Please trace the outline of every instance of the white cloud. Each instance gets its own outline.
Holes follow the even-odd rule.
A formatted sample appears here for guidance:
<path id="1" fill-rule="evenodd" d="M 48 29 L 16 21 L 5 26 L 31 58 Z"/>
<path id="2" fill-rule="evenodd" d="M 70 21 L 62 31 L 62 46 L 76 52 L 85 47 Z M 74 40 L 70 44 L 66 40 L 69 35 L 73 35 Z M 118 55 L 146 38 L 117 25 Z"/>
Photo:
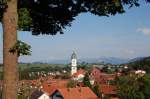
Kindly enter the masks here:
<path id="1" fill-rule="evenodd" d="M 150 35 L 150 28 L 139 28 L 138 27 L 137 32 L 140 32 L 144 34 L 145 35 Z"/>

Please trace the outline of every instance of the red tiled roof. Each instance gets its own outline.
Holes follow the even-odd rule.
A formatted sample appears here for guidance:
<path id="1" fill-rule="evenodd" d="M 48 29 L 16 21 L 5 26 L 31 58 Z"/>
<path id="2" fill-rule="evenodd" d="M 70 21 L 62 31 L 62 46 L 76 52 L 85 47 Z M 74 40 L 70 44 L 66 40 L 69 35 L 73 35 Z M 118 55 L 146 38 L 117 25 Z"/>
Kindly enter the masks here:
<path id="1" fill-rule="evenodd" d="M 89 89 L 91 88 L 85 87 L 82 87 L 78 88 L 61 88 L 57 90 L 61 93 L 60 94 L 65 98 L 63 99 L 97 99 L 97 96 Z"/>
<path id="2" fill-rule="evenodd" d="M 56 91 L 57 87 L 56 86 L 52 86 L 47 84 L 43 84 L 42 87 L 43 87 L 42 90 L 48 94 L 49 95 L 50 95 Z"/>
<path id="3" fill-rule="evenodd" d="M 39 80 L 20 80 L 19 83 L 26 83 L 36 85 L 38 81 Z"/>
<path id="4" fill-rule="evenodd" d="M 116 94 L 116 87 L 111 85 L 100 85 L 99 89 L 101 93 L 108 95 L 111 95 Z"/>
<path id="5" fill-rule="evenodd" d="M 108 74 L 102 73 L 99 77 L 98 79 L 98 77 L 93 79 L 95 79 L 95 82 L 102 84 L 107 84 L 110 80 L 114 80 L 116 76 L 114 75 L 116 74 Z"/>
<path id="6" fill-rule="evenodd" d="M 85 75 L 86 71 L 85 70 L 80 68 L 77 72 L 73 74 L 73 77 L 76 77 L 81 74 L 84 75 Z"/>
<path id="7" fill-rule="evenodd" d="M 101 76 L 107 80 L 114 80 L 116 76 L 116 74 L 110 74 L 102 73 Z"/>
<path id="8" fill-rule="evenodd" d="M 42 83 L 42 88 L 43 86 L 42 90 L 50 95 L 55 92 L 57 88 L 65 88 L 67 86 L 68 80 L 48 80 L 50 81 L 46 81 Z"/>
<path id="9" fill-rule="evenodd" d="M 90 78 L 94 79 L 96 83 L 105 84 L 109 83 L 108 82 L 108 81 L 113 80 L 115 79 L 116 75 L 117 74 L 108 74 L 101 72 L 99 68 L 94 67 L 91 73 Z"/>
<path id="10" fill-rule="evenodd" d="M 29 85 L 33 87 L 33 86 L 37 86 L 38 82 L 38 80 L 20 80 L 18 84 L 19 88 L 20 87 L 23 85 Z"/>
<path id="11" fill-rule="evenodd" d="M 97 67 L 93 67 L 92 71 L 91 72 L 91 76 L 96 76 L 97 77 L 98 75 L 98 78 L 101 74 L 101 70 Z"/>

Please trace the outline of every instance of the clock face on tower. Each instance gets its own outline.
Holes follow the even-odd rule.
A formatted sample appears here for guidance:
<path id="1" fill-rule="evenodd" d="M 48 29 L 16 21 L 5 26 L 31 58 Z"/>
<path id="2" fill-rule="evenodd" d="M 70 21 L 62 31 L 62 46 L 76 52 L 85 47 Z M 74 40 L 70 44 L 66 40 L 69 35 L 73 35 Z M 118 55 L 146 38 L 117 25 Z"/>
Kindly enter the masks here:
<path id="1" fill-rule="evenodd" d="M 72 67 L 73 70 L 76 70 L 76 67 Z"/>
<path id="2" fill-rule="evenodd" d="M 77 61 L 75 60 L 77 59 L 72 59 L 72 66 L 76 66 Z"/>

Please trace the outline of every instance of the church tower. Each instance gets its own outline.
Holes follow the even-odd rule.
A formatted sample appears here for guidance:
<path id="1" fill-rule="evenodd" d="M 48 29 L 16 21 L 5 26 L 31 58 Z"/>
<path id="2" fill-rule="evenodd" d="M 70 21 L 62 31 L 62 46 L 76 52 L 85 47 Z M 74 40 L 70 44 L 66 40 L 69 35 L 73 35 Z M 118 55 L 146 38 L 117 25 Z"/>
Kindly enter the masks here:
<path id="1" fill-rule="evenodd" d="M 71 75 L 72 75 L 77 72 L 77 57 L 74 51 L 73 54 L 71 56 Z"/>

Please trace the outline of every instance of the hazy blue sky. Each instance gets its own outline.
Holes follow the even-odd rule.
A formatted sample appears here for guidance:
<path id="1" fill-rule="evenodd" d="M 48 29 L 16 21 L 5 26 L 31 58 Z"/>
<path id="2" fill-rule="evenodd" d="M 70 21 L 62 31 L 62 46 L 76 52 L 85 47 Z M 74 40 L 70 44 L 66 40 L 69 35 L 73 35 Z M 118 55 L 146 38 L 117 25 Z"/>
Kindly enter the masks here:
<path id="1" fill-rule="evenodd" d="M 138 8 L 133 8 L 126 11 L 126 13 L 119 15 L 107 17 L 100 17 L 89 14 L 80 14 L 73 22 L 71 27 L 67 27 L 63 35 L 57 34 L 59 35 L 53 36 L 44 35 L 36 36 L 32 36 L 30 32 L 19 32 L 18 34 L 18 38 L 28 43 L 32 46 L 32 54 L 31 56 L 19 57 L 20 61 L 26 62 L 41 61 L 49 61 L 57 59 L 69 59 L 72 52 L 75 51 L 77 54 L 78 58 L 93 58 L 102 56 L 111 57 L 131 58 L 143 56 L 150 56 L 150 4 L 143 4 Z M 0 63 L 2 60 L 2 30 L 0 27 Z"/>

